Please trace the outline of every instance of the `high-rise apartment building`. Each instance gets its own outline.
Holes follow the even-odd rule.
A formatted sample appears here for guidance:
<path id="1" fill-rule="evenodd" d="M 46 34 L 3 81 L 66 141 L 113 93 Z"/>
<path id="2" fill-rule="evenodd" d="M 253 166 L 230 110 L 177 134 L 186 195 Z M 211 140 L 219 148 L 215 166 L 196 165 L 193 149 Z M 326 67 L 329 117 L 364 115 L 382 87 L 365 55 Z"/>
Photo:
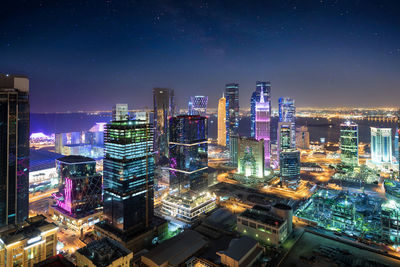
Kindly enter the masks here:
<path id="1" fill-rule="evenodd" d="M 175 112 L 174 90 L 166 88 L 154 88 L 153 91 L 154 117 L 154 141 L 155 155 L 155 159 L 157 163 L 164 162 L 165 158 L 168 158 L 168 147 L 169 133 L 168 129 L 169 123 L 169 117 L 174 116 Z"/>
<path id="2" fill-rule="evenodd" d="M 388 163 L 392 163 L 392 135 L 391 128 L 381 128 L 371 127 L 371 159 L 373 163 L 377 164 Z"/>
<path id="3" fill-rule="evenodd" d="M 113 108 L 112 112 L 112 116 L 113 120 L 120 121 L 125 120 L 129 117 L 128 108 L 128 104 L 116 104 Z"/>
<path id="4" fill-rule="evenodd" d="M 340 124 L 340 141 L 341 157 L 341 161 L 344 165 L 351 166 L 357 166 L 359 163 L 358 145 L 359 141 L 358 134 L 358 125 L 354 123 L 347 121 L 347 122 Z"/>
<path id="5" fill-rule="evenodd" d="M 219 99 L 218 104 L 218 145 L 222 146 L 226 146 L 226 99 L 223 95 L 223 97 Z"/>
<path id="6" fill-rule="evenodd" d="M 271 112 L 269 103 L 265 101 L 264 96 L 264 89 L 261 89 L 260 96 L 260 101 L 256 102 L 255 109 L 256 114 L 255 119 L 255 140 L 263 140 L 265 148 L 264 149 L 264 161 L 265 159 L 264 165 L 266 168 L 270 168 L 270 116 Z"/>
<path id="7" fill-rule="evenodd" d="M 146 121 L 126 119 L 122 121 L 112 121 L 107 124 L 105 128 L 105 153 L 103 165 L 104 187 L 104 206 L 103 211 L 106 222 L 115 229 L 122 231 L 127 231 L 134 228 L 148 227 L 152 220 L 153 216 L 153 186 L 154 182 L 153 127 Z"/>
<path id="8" fill-rule="evenodd" d="M 179 115 L 181 116 L 171 117 L 169 121 L 170 125 L 169 126 L 170 132 L 169 136 L 170 164 L 169 168 L 170 172 L 170 192 L 179 194 L 189 190 L 198 191 L 204 190 L 208 184 L 207 176 L 208 172 L 208 137 L 207 118 L 197 115 Z"/>
<path id="9" fill-rule="evenodd" d="M 207 110 L 208 97 L 206 96 L 191 96 L 188 105 L 188 114 L 191 115 L 195 115 L 206 116 Z"/>
<path id="10" fill-rule="evenodd" d="M 295 103 L 293 99 L 289 98 L 281 98 L 283 97 L 279 98 L 279 122 L 284 122 L 291 123 L 293 131 L 291 133 L 291 139 L 292 147 L 294 148 L 296 144 L 295 122 L 295 111 L 296 111 L 294 103 Z"/>
<path id="11" fill-rule="evenodd" d="M 250 113 L 251 111 L 251 137 L 255 138 L 256 125 L 256 121 L 255 123 L 256 117 L 256 111 L 255 109 L 256 103 L 260 102 L 260 98 L 261 92 L 262 90 L 264 97 L 264 101 L 269 104 L 270 111 L 272 110 L 271 101 L 271 86 L 270 82 L 265 82 L 257 81 L 256 84 L 256 89 L 252 94 L 250 102 L 251 106 Z"/>
<path id="12" fill-rule="evenodd" d="M 239 132 L 238 133 L 239 121 L 239 84 L 233 83 L 229 83 L 231 84 L 226 84 L 225 92 L 226 102 L 226 143 L 229 144 L 230 142 L 230 137 L 233 136 L 237 136 Z"/>
<path id="13" fill-rule="evenodd" d="M 0 74 L 0 227 L 9 224 L 14 224 L 22 222 L 28 218 L 29 208 L 29 132 L 30 116 L 29 93 L 29 80 L 26 76 L 8 75 Z"/>

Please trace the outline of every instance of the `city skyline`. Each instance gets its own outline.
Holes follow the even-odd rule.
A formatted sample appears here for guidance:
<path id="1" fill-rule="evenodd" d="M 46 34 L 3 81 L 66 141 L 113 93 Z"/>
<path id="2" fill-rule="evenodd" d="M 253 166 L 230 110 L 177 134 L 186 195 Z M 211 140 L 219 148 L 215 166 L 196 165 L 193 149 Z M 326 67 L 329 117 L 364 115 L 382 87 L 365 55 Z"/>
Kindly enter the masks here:
<path id="1" fill-rule="evenodd" d="M 250 106 L 249 100 L 257 80 L 269 80 L 273 87 L 272 102 L 276 104 L 278 97 L 293 97 L 298 107 L 309 106 L 397 106 L 399 77 L 396 73 L 400 60 L 399 33 L 400 29 L 397 17 L 400 6 L 396 1 L 386 1 L 381 3 L 350 1 L 343 2 L 335 1 L 273 1 L 266 3 L 262 1 L 233 3 L 225 1 L 217 2 L 196 1 L 188 3 L 150 1 L 143 5 L 129 1 L 81 2 L 77 4 L 59 1 L 45 2 L 31 1 L 27 3 L 15 1 L 5 4 L 4 13 L 0 10 L 3 20 L 0 56 L 2 60 L 1 73 L 26 74 L 31 80 L 31 100 L 32 112 L 56 112 L 86 110 L 103 110 L 119 102 L 127 102 L 130 106 L 140 109 L 151 106 L 151 90 L 155 87 L 173 88 L 180 97 L 177 101 L 177 107 L 185 107 L 189 95 L 203 94 L 209 96 L 209 107 L 215 107 L 226 83 L 240 83 L 240 101 L 244 109 Z"/>

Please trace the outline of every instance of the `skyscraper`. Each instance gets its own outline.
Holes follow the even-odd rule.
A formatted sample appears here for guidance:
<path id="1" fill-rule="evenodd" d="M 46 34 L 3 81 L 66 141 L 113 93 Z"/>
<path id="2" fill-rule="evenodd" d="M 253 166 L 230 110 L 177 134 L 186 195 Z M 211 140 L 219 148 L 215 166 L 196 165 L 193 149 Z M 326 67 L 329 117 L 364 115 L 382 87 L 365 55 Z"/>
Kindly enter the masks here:
<path id="1" fill-rule="evenodd" d="M 237 136 L 238 134 L 239 120 L 239 84 L 233 83 L 229 83 L 231 84 L 226 84 L 225 92 L 226 102 L 226 143 L 229 144 L 230 142 L 230 137 L 233 136 Z"/>
<path id="2" fill-rule="evenodd" d="M 155 127 L 154 137 L 155 159 L 157 163 L 162 162 L 166 158 L 168 158 L 168 137 L 169 133 L 168 128 L 169 123 L 168 120 L 169 117 L 174 116 L 175 111 L 174 94 L 174 90 L 165 88 L 154 88 L 153 91 L 154 115 L 154 129 Z"/>
<path id="3" fill-rule="evenodd" d="M 223 97 L 219 99 L 218 106 L 218 145 L 222 146 L 226 146 L 226 100 L 224 96 Z"/>
<path id="4" fill-rule="evenodd" d="M 191 96 L 188 105 L 188 114 L 191 115 L 195 115 L 206 116 L 207 109 L 208 97 L 206 96 Z"/>
<path id="5" fill-rule="evenodd" d="M 117 104 L 113 107 L 112 116 L 113 120 L 119 121 L 127 119 L 129 115 L 128 112 L 128 104 Z"/>
<path id="6" fill-rule="evenodd" d="M 182 193 L 189 190 L 197 191 L 201 191 L 207 187 L 208 183 L 207 177 L 208 161 L 208 141 L 207 118 L 197 115 L 179 115 L 181 116 L 171 117 L 169 121 L 170 125 L 170 137 L 169 141 L 170 159 L 170 164 L 169 168 L 170 172 L 170 193 Z"/>
<path id="7" fill-rule="evenodd" d="M 26 76 L 8 75 L 0 74 L 0 227 L 9 224 L 14 224 L 22 222 L 28 218 L 29 202 L 29 126 L 30 116 L 29 93 L 29 80 Z"/>
<path id="8" fill-rule="evenodd" d="M 264 166 L 265 162 L 264 157 L 264 152 L 265 146 L 264 144 L 265 140 L 263 139 L 258 140 L 251 138 L 239 137 L 237 143 L 238 141 L 238 173 L 243 175 L 247 177 L 251 177 L 264 178 Z"/>
<path id="9" fill-rule="evenodd" d="M 307 126 L 302 126 L 296 129 L 296 147 L 302 149 L 310 149 L 310 138 L 308 128 Z"/>
<path id="10" fill-rule="evenodd" d="M 292 135 L 295 131 L 293 123 L 289 122 L 278 122 L 277 139 L 277 146 L 278 154 L 282 151 L 286 149 L 294 149 L 296 145 L 292 143 Z"/>
<path id="11" fill-rule="evenodd" d="M 395 144 L 395 156 L 397 160 L 397 162 L 400 166 L 400 111 L 399 109 L 397 116 L 397 124 Z"/>
<path id="12" fill-rule="evenodd" d="M 381 128 L 371 127 L 371 159 L 373 163 L 377 164 L 388 163 L 392 163 L 392 139 L 391 128 Z"/>
<path id="13" fill-rule="evenodd" d="M 295 149 L 287 149 L 280 152 L 279 157 L 280 173 L 282 181 L 283 184 L 290 188 L 295 189 L 299 186 L 298 185 L 300 178 L 300 170 L 301 166 L 300 159 L 300 151 Z"/>
<path id="14" fill-rule="evenodd" d="M 356 166 L 359 164 L 358 145 L 358 125 L 354 123 L 348 121 L 341 124 L 340 127 L 340 141 L 341 157 L 341 161 L 344 165 L 351 166 Z"/>
<path id="15" fill-rule="evenodd" d="M 264 147 L 265 145 L 264 151 L 265 155 L 264 156 L 264 161 L 265 159 L 264 165 L 266 168 L 270 168 L 270 108 L 269 103 L 265 101 L 264 96 L 264 90 L 262 87 L 260 94 L 260 98 L 259 102 L 256 102 L 255 109 L 256 114 L 255 121 L 255 140 L 264 140 Z"/>
<path id="16" fill-rule="evenodd" d="M 279 122 L 287 122 L 292 124 L 292 128 L 293 130 L 291 133 L 291 140 L 292 146 L 294 149 L 296 141 L 295 128 L 295 111 L 296 111 L 294 103 L 295 103 L 293 99 L 289 98 L 281 98 L 283 97 L 279 98 Z"/>
<path id="17" fill-rule="evenodd" d="M 152 220 L 153 216 L 153 202 L 154 166 L 153 143 L 153 126 L 146 121 L 136 120 L 127 119 L 120 121 L 115 120 L 108 123 L 105 128 L 105 145 L 104 169 L 103 173 L 104 177 L 104 216 L 107 224 L 121 231 L 126 231 L 143 226 L 148 227 Z"/>
<path id="18" fill-rule="evenodd" d="M 263 82 L 257 81 L 256 84 L 256 90 L 252 93 L 251 100 L 251 137 L 255 138 L 255 133 L 256 125 L 255 121 L 256 117 L 256 113 L 255 109 L 256 103 L 260 101 L 260 94 L 262 90 L 264 93 L 264 101 L 268 103 L 269 105 L 270 110 L 272 110 L 271 101 L 271 86 L 270 82 Z"/>

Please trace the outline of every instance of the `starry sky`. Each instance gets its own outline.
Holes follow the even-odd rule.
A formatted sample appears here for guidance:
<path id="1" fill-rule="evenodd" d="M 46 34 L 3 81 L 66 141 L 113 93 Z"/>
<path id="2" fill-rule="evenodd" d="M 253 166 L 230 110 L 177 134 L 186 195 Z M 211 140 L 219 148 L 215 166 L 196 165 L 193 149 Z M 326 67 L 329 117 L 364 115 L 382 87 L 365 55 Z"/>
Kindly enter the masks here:
<path id="1" fill-rule="evenodd" d="M 203 1 L 138 0 L 36 1 L 6 0 L 0 9 L 0 73 L 13 73 L 29 75 L 31 82 L 31 112 L 50 112 L 108 110 L 117 102 L 128 103 L 132 109 L 152 108 L 152 87 L 167 87 L 175 89 L 176 101 L 179 107 L 185 107 L 190 95 L 209 95 L 209 107 L 215 108 L 226 83 L 235 82 L 240 83 L 240 107 L 250 107 L 250 96 L 257 80 L 270 80 L 272 85 L 273 106 L 277 107 L 277 99 L 282 96 L 294 97 L 298 107 L 351 106 L 368 107 L 400 106 L 400 1 L 346 0 L 313 0 L 291 1 L 286 0 L 238 1 L 233 0 Z"/>

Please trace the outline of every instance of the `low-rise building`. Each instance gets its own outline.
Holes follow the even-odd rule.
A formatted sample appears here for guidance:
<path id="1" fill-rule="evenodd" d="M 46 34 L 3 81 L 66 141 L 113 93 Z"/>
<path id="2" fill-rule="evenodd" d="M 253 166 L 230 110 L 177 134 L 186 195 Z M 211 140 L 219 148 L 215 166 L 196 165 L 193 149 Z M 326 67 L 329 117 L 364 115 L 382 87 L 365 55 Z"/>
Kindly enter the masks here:
<path id="1" fill-rule="evenodd" d="M 10 225 L 6 226 L 0 230 L 0 266 L 5 267 L 11 267 L 18 266 L 25 267 L 30 267 L 34 264 L 50 258 L 56 254 L 57 234 L 58 227 L 53 223 L 46 222 L 44 215 L 39 215 L 28 219 L 20 225 Z"/>
<path id="2" fill-rule="evenodd" d="M 221 257 L 221 262 L 223 266 L 234 267 L 247 266 L 251 266 L 262 256 L 263 252 L 263 248 L 259 245 L 257 241 L 247 236 L 242 237 L 238 239 L 232 239 L 227 250 L 216 253 Z"/>
<path id="3" fill-rule="evenodd" d="M 131 262 L 133 258 L 133 252 L 124 247 L 116 241 L 109 238 L 102 238 L 104 239 L 97 240 L 90 243 L 86 246 L 77 250 L 75 256 L 76 254 L 76 261 L 78 267 L 116 267 L 121 266 L 127 267 L 131 266 Z"/>

